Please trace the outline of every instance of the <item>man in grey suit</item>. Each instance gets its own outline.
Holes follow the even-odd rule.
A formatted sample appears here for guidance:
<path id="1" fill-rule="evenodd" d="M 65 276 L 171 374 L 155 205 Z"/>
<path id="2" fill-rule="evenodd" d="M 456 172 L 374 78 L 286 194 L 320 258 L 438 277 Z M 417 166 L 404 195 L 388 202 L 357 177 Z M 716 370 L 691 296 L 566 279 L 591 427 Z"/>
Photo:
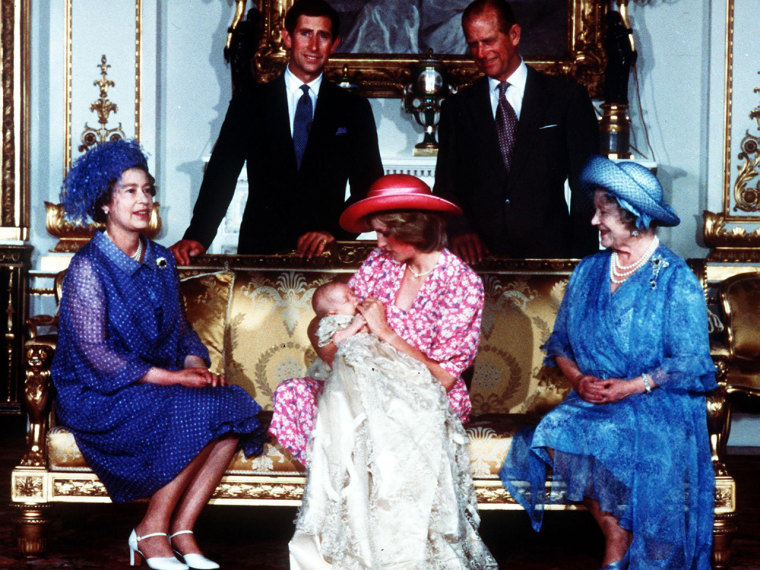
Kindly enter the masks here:
<path id="1" fill-rule="evenodd" d="M 289 51 L 288 66 L 284 74 L 267 84 L 254 87 L 250 93 L 235 93 L 205 173 L 190 225 L 182 239 L 170 248 L 179 264 L 188 264 L 191 257 L 206 252 L 230 203 L 241 168 L 247 162 L 249 195 L 241 223 L 238 250 L 240 254 L 265 254 L 294 250 L 306 257 L 320 255 L 327 244 L 337 239 L 351 237 L 340 229 L 338 219 L 345 206 L 346 183 L 350 183 L 351 201 L 363 198 L 373 181 L 383 174 L 374 119 L 368 100 L 341 89 L 324 78 L 323 69 L 339 43 L 337 13 L 323 0 L 298 0 L 286 14 L 282 40 Z"/>
<path id="2" fill-rule="evenodd" d="M 488 253 L 518 257 L 581 257 L 598 249 L 598 235 L 590 225 L 593 207 L 589 198 L 576 188 L 578 175 L 589 156 L 598 152 L 599 134 L 596 116 L 585 89 L 563 78 L 546 75 L 526 66 L 518 52 L 521 30 L 506 0 L 475 0 L 464 11 L 462 22 L 467 44 L 479 69 L 486 75 L 444 102 L 439 128 L 440 147 L 437 161 L 435 192 L 454 200 L 462 207 L 464 215 L 452 221 L 450 227 L 452 250 L 469 263 L 477 263 Z M 564 192 L 566 178 L 572 190 L 569 211 Z"/>

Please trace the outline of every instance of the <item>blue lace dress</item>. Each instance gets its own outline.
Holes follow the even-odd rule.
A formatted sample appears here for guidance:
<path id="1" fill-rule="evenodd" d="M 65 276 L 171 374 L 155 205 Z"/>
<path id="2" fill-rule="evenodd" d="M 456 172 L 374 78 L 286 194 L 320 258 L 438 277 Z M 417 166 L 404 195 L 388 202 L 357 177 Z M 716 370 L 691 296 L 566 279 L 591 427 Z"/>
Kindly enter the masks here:
<path id="1" fill-rule="evenodd" d="M 528 512 L 535 530 L 541 527 L 545 502 L 578 502 L 587 497 L 598 500 L 603 511 L 611 513 L 633 534 L 630 569 L 710 569 L 714 483 L 707 431 L 705 393 L 716 386 L 709 348 L 706 308 L 703 290 L 685 262 L 661 245 L 650 260 L 612 294 L 609 288 L 610 252 L 601 252 L 583 260 L 572 275 L 549 340 L 545 343 L 546 364 L 555 365 L 554 357 L 563 356 L 575 361 L 582 372 L 605 378 L 635 378 L 647 371 L 659 387 L 651 392 L 632 396 L 615 403 L 597 405 L 586 402 L 574 390 L 535 427 L 517 433 L 500 474 L 506 488 Z M 544 491 L 548 468 L 558 488 L 547 498 Z M 554 450 L 553 461 L 548 450 Z"/>
<path id="2" fill-rule="evenodd" d="M 241 446 L 248 455 L 260 453 L 265 435 L 257 418 L 260 408 L 241 387 L 193 388 L 176 385 L 165 386 L 138 382 L 152 366 L 173 370 L 182 369 L 186 355 L 198 355 L 208 361 L 208 352 L 190 326 L 184 314 L 173 255 L 166 249 L 148 240 L 143 262 L 138 263 L 119 250 L 104 234 L 99 232 L 72 260 L 66 275 L 60 307 L 59 337 L 52 368 L 52 378 L 58 394 L 57 415 L 60 422 L 71 430 L 85 459 L 104 484 L 113 502 L 124 502 L 149 496 L 172 480 L 210 441 L 232 432 L 241 436 Z"/>

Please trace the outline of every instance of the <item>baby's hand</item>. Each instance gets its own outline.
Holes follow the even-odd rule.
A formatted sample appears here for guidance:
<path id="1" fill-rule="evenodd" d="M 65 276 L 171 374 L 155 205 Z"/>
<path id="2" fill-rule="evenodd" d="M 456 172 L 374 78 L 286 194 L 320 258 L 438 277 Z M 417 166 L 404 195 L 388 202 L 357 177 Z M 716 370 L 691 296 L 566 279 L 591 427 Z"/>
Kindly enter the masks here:
<path id="1" fill-rule="evenodd" d="M 346 328 L 336 332 L 332 338 L 332 342 L 337 345 L 338 345 L 346 339 L 360 332 L 369 332 L 369 330 L 365 319 L 362 314 L 357 314 Z"/>

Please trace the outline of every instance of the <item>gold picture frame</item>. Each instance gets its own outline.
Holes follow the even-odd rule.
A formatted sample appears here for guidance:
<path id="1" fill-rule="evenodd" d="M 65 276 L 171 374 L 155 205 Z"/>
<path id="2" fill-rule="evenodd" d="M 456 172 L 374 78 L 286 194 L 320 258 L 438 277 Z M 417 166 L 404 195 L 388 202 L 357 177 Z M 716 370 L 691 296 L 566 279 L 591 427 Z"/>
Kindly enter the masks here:
<path id="1" fill-rule="evenodd" d="M 602 93 L 606 60 L 603 43 L 604 21 L 608 2 L 601 0 L 567 0 L 566 51 L 560 56 L 532 58 L 525 56 L 526 63 L 543 72 L 568 76 L 586 87 L 592 99 L 601 97 Z M 358 86 L 361 93 L 369 97 L 401 97 L 405 86 L 412 80 L 412 70 L 424 54 L 408 55 L 381 53 L 362 53 L 354 54 L 336 53 L 331 58 L 326 70 L 327 77 L 337 82 L 344 79 Z M 282 72 L 287 59 L 282 37 L 284 17 L 294 0 L 258 0 L 264 30 L 254 58 L 258 82 L 268 82 Z M 440 54 L 440 59 L 453 85 L 463 86 L 472 82 L 479 74 L 471 58 L 464 56 Z M 560 0 L 544 0 L 548 2 L 556 2 Z"/>

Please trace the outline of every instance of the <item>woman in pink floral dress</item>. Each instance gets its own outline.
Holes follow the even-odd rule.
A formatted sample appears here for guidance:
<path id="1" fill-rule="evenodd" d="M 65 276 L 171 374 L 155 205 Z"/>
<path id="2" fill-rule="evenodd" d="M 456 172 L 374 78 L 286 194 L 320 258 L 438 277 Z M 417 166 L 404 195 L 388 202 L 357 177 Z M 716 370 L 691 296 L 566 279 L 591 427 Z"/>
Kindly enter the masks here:
<path id="1" fill-rule="evenodd" d="M 366 401 L 348 415 L 360 426 L 347 444 L 349 460 L 330 456 L 337 445 L 328 432 L 344 437 L 350 429 L 335 427 L 338 415 L 352 388 L 351 383 L 368 382 L 371 375 L 353 370 L 338 381 L 333 378 L 343 357 L 334 344 L 315 348 L 323 361 L 336 365 L 328 383 L 312 378 L 290 379 L 276 389 L 270 433 L 309 468 L 309 479 L 291 550 L 291 568 L 321 567 L 322 562 L 336 568 L 387 567 L 402 563 L 405 567 L 487 568 L 496 566 L 476 532 L 479 521 L 469 468 L 464 428 L 472 406 L 461 373 L 472 364 L 477 352 L 484 295 L 481 278 L 446 248 L 445 215 L 459 213 L 459 207 L 438 197 L 419 179 L 406 175 L 388 175 L 376 181 L 366 198 L 349 207 L 341 217 L 341 225 L 349 231 L 376 231 L 378 246 L 348 283 L 362 302 L 359 309 L 372 333 L 399 353 L 416 361 L 427 379 L 432 406 L 400 401 L 398 397 L 375 391 L 372 402 L 363 387 L 356 388 Z M 414 448 L 432 456 L 401 463 L 396 455 L 416 457 Z M 398 425 L 388 429 L 387 417 L 398 417 Z M 433 445 L 421 441 L 434 431 Z M 373 425 L 372 414 L 379 406 L 381 413 Z M 413 382 L 408 378 L 398 377 L 398 384 Z M 418 438 L 418 449 L 408 440 Z"/>

